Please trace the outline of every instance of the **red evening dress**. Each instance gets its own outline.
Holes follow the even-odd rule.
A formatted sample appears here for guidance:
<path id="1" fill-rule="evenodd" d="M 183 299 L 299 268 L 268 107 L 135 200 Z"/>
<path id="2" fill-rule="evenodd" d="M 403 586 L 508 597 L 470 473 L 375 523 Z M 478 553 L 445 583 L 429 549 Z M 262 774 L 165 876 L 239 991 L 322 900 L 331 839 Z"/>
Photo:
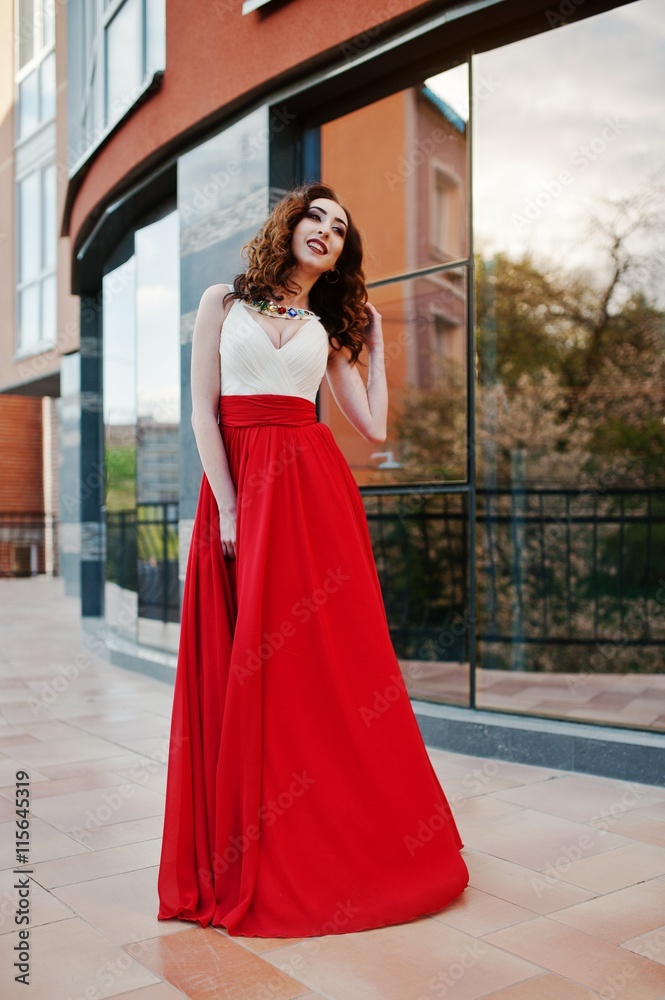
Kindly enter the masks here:
<path id="1" fill-rule="evenodd" d="M 220 545 L 217 503 L 203 474 L 187 564 L 171 722 L 163 838 L 158 876 L 159 920 L 174 918 L 227 928 L 229 935 L 291 938 L 357 931 L 404 922 L 439 911 L 463 892 L 469 881 L 460 834 L 423 742 L 393 648 L 361 496 L 350 469 L 328 426 L 317 420 L 314 398 L 327 368 L 328 338 L 320 320 L 294 321 L 297 330 L 278 350 L 254 313 L 236 299 L 223 324 L 220 339 L 221 369 L 220 429 L 237 495 L 237 559 L 225 559 Z"/>

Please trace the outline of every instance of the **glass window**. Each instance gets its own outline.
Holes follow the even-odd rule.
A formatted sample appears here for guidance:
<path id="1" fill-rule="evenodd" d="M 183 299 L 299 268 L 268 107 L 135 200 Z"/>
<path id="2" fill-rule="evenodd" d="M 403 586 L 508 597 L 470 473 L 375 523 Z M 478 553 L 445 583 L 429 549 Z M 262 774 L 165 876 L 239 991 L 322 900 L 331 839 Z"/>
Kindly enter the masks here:
<path id="1" fill-rule="evenodd" d="M 19 85 L 19 138 L 23 138 L 32 132 L 39 123 L 39 70 L 35 68 Z"/>
<path id="2" fill-rule="evenodd" d="M 39 118 L 41 122 L 51 119 L 55 116 L 55 92 L 56 88 L 55 73 L 55 52 L 51 52 L 41 63 L 40 70 Z"/>
<path id="3" fill-rule="evenodd" d="M 133 257 L 104 278 L 103 357 L 106 486 L 105 497 L 107 530 L 106 621 L 148 644 L 176 651 L 180 608 L 178 548 L 178 518 L 180 458 L 180 360 L 179 229 L 177 212 L 172 212 L 160 220 L 135 232 Z"/>
<path id="4" fill-rule="evenodd" d="M 51 164 L 44 169 L 42 173 L 43 200 L 42 207 L 43 242 L 42 255 L 42 264 L 44 269 L 54 269 L 56 265 L 57 239 L 56 174 L 55 165 Z"/>
<path id="5" fill-rule="evenodd" d="M 53 28 L 54 10 L 53 0 L 19 0 L 17 13 L 18 25 L 18 44 L 16 48 L 16 75 L 18 87 L 18 109 L 17 138 L 23 139 L 31 133 L 41 124 L 53 118 L 55 114 L 55 61 Z"/>
<path id="6" fill-rule="evenodd" d="M 18 5 L 18 29 L 19 33 L 18 58 L 18 67 L 19 69 L 26 65 L 33 57 L 35 51 L 34 12 L 35 0 L 19 0 Z"/>
<path id="7" fill-rule="evenodd" d="M 21 347 L 31 347 L 40 341 L 40 321 L 39 284 L 34 284 L 23 289 L 19 293 L 19 339 Z"/>
<path id="8" fill-rule="evenodd" d="M 55 275 L 49 275 L 43 279 L 41 286 L 41 307 L 42 311 L 41 318 L 41 339 L 47 341 L 54 341 L 56 338 L 57 314 L 56 291 L 56 280 Z"/>
<path id="9" fill-rule="evenodd" d="M 107 549 L 106 554 L 105 615 L 107 623 L 116 630 L 132 638 L 136 638 L 137 592 L 136 536 L 136 394 L 135 259 L 132 255 L 127 261 L 104 276 L 102 287 L 103 327 L 103 411 L 105 442 L 105 497 Z"/>
<path id="10" fill-rule="evenodd" d="M 55 6 L 56 0 L 43 0 L 42 12 L 43 24 L 43 42 L 44 46 L 48 46 L 54 43 L 55 39 Z"/>
<path id="11" fill-rule="evenodd" d="M 321 174 L 361 223 L 364 240 L 366 276 L 370 284 L 370 299 L 382 315 L 390 409 L 387 441 L 380 448 L 359 436 L 342 415 L 325 380 L 320 393 L 320 418 L 330 425 L 360 485 L 393 485 L 403 483 L 461 483 L 467 479 L 467 266 L 444 268 L 445 264 L 468 260 L 468 197 L 467 160 L 468 70 L 464 64 L 330 122 L 321 127 Z M 366 367 L 360 367 L 361 377 L 366 378 Z M 368 364 L 365 351 L 360 360 Z"/>
<path id="12" fill-rule="evenodd" d="M 364 440 L 341 414 L 325 378 L 319 395 L 320 419 L 329 425 L 363 493 L 393 643 L 410 696 L 456 704 L 469 703 L 469 613 L 468 498 L 463 490 L 468 478 L 467 380 L 469 279 L 468 170 L 468 69 L 465 63 L 322 125 L 320 132 L 321 176 L 336 192 L 362 230 L 369 298 L 382 316 L 389 397 L 388 439 L 379 445 Z M 360 366 L 359 373 L 366 382 L 367 367 Z M 367 366 L 367 352 L 360 357 Z"/>
<path id="13" fill-rule="evenodd" d="M 24 350 L 44 342 L 51 342 L 55 339 L 56 327 L 55 267 L 56 263 L 56 180 L 55 166 L 51 162 L 20 179 L 17 184 L 18 278 L 18 350 Z"/>
<path id="14" fill-rule="evenodd" d="M 24 283 L 30 281 L 39 276 L 41 269 L 41 245 L 40 235 L 41 227 L 40 186 L 40 175 L 38 171 L 34 171 L 18 183 L 19 201 L 18 205 L 19 215 L 19 282 Z"/>
<path id="15" fill-rule="evenodd" d="M 70 162 L 77 162 L 134 103 L 155 71 L 165 67 L 165 0 L 87 0 L 70 0 L 76 3 L 81 16 L 68 19 L 68 43 L 70 50 L 80 53 L 81 64 L 75 80 L 72 73 L 68 82 L 68 99 L 70 126 L 73 138 L 69 148 Z"/>
<path id="16" fill-rule="evenodd" d="M 107 122 L 112 122 L 134 103 L 143 77 L 143 55 L 142 6 L 140 0 L 126 0 L 107 26 L 105 40 L 106 74 L 105 115 Z"/>
<path id="17" fill-rule="evenodd" d="M 148 75 L 156 70 L 161 69 L 165 66 L 165 0 L 146 0 L 146 69 Z"/>
<path id="18" fill-rule="evenodd" d="M 481 706 L 665 730 L 665 686 L 662 671 L 665 625 L 657 573 L 665 563 L 665 538 L 662 457 L 665 452 L 663 330 L 665 311 L 665 202 L 662 179 L 665 162 L 665 119 L 659 109 L 665 89 L 665 9 L 659 0 L 640 0 L 474 57 L 474 76 L 487 84 L 474 113 L 474 223 L 478 364 L 476 464 L 478 480 L 478 702 Z"/>

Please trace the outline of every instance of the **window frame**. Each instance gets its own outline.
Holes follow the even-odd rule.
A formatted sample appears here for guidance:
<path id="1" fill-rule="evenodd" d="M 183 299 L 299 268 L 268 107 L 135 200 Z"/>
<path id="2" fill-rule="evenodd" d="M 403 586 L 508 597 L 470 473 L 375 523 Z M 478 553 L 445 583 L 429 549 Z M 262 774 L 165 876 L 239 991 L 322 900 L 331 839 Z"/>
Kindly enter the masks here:
<path id="1" fill-rule="evenodd" d="M 39 354 L 54 348 L 57 343 L 57 225 L 54 221 L 53 228 L 56 237 L 51 266 L 45 266 L 46 248 L 45 239 L 47 228 L 44 211 L 47 171 L 52 168 L 54 172 L 54 203 L 51 207 L 57 218 L 57 167 L 54 154 L 49 154 L 36 161 L 16 176 L 14 186 L 15 212 L 15 238 L 14 259 L 16 263 L 16 270 L 14 286 L 14 361 Z M 37 208 L 39 249 L 39 268 L 35 275 L 27 279 L 23 278 L 20 273 L 20 258 L 22 247 L 22 224 L 20 204 L 20 185 L 34 174 L 38 174 L 38 204 Z M 21 341 L 21 293 L 32 287 L 38 288 L 38 299 L 39 317 L 38 338 L 33 342 L 26 344 Z M 51 317 L 53 335 L 45 337 L 44 306 L 44 296 L 43 287 L 48 279 L 55 281 L 55 316 Z"/>
<path id="2" fill-rule="evenodd" d="M 16 147 L 31 140 L 36 134 L 55 119 L 55 100 L 53 116 L 41 119 L 42 95 L 42 66 L 52 53 L 55 61 L 55 9 L 54 0 L 34 0 L 32 14 L 32 32 L 35 42 L 33 55 L 20 67 L 20 47 L 21 33 L 20 0 L 14 0 L 14 63 L 13 67 L 14 87 L 14 143 Z M 37 73 L 37 87 L 36 94 L 37 124 L 21 136 L 21 112 L 20 87 L 32 73 Z M 53 23 L 52 40 L 44 42 L 46 19 L 44 11 L 50 9 Z M 54 92 L 55 90 L 55 66 L 54 62 Z"/>
<path id="3" fill-rule="evenodd" d="M 76 141 L 70 151 L 68 170 L 70 180 L 134 108 L 145 99 L 145 95 L 161 82 L 166 67 L 166 6 L 163 0 L 159 10 L 160 22 L 157 26 L 162 38 L 158 61 L 160 65 L 149 65 L 149 32 L 156 29 L 151 25 L 149 16 L 154 7 L 149 0 L 80 0 L 77 10 L 79 20 L 74 33 L 68 20 L 68 60 L 78 62 L 78 87 L 71 86 L 71 62 L 68 74 L 70 81 L 69 111 L 76 133 Z M 108 32 L 113 21 L 130 2 L 138 3 L 141 29 L 139 77 L 141 81 L 127 104 L 111 112 L 108 105 Z M 92 121 L 85 123 L 91 111 Z"/>

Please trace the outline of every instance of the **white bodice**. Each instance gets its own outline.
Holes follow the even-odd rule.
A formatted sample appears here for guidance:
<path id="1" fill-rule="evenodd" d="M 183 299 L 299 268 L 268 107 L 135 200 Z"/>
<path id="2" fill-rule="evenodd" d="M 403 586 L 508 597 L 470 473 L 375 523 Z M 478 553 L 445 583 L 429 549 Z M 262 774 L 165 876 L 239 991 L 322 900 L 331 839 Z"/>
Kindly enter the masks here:
<path id="1" fill-rule="evenodd" d="M 321 321 L 315 318 L 307 320 L 293 320 L 295 331 L 281 348 L 277 349 L 264 328 L 242 301 L 235 299 L 227 314 L 220 332 L 221 395 L 263 394 L 268 393 L 301 396 L 315 403 L 316 395 L 326 370 L 329 346 L 327 333 Z"/>

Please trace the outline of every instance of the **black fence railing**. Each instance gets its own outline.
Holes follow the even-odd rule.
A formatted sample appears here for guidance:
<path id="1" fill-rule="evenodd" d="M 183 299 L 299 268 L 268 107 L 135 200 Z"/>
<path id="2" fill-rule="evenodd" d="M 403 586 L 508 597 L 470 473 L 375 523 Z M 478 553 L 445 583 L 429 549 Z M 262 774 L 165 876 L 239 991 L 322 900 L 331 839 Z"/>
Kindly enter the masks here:
<path id="1" fill-rule="evenodd" d="M 652 670 L 659 660 L 658 648 L 665 645 L 665 488 L 568 489 L 506 488 L 476 491 L 476 637 L 484 666 L 520 668 L 575 669 L 576 648 L 610 643 L 619 652 L 633 646 L 650 651 Z M 471 615 L 468 597 L 467 494 L 366 495 L 365 503 L 393 641 L 399 657 L 466 662 Z M 616 670 L 634 667 L 629 656 L 614 656 Z M 538 654 L 536 646 L 548 647 L 551 652 Z M 641 661 L 641 669 L 649 669 L 648 658 Z"/>
<path id="2" fill-rule="evenodd" d="M 476 639 L 481 648 L 483 665 L 520 666 L 520 651 L 532 645 L 567 650 L 606 643 L 656 652 L 665 644 L 665 488 L 619 488 L 591 490 L 500 487 L 476 491 Z M 469 606 L 468 493 L 458 492 L 363 496 L 391 633 L 397 654 L 403 659 L 430 659 L 465 662 L 472 616 Z M 177 622 L 179 611 L 178 581 L 177 504 L 141 505 L 138 509 L 107 514 L 107 578 L 138 592 L 140 615 Z M 550 666 L 554 669 L 572 669 L 573 660 L 558 652 Z"/>
<path id="3" fill-rule="evenodd" d="M 178 505 L 174 503 L 138 504 L 135 509 L 106 512 L 107 540 L 107 560 L 106 579 L 123 588 L 138 593 L 138 617 L 167 622 L 179 622 L 180 610 L 178 569 Z"/>

